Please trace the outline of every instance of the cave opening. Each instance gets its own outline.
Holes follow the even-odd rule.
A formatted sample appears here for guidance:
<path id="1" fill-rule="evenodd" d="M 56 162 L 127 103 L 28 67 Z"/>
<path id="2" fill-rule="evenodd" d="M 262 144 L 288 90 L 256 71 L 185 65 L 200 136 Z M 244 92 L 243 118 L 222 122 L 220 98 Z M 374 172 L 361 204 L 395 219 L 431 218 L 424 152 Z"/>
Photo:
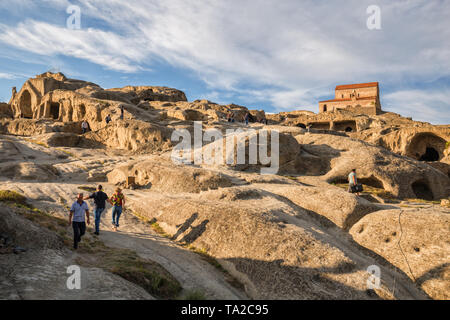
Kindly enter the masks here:
<path id="1" fill-rule="evenodd" d="M 25 90 L 22 95 L 20 99 L 20 107 L 21 115 L 22 117 L 31 119 L 33 116 L 32 108 L 31 95 L 28 90 Z"/>
<path id="2" fill-rule="evenodd" d="M 53 119 L 56 120 L 59 118 L 60 111 L 60 107 L 59 103 L 51 103 L 50 108 L 50 114 Z"/>
<path id="3" fill-rule="evenodd" d="M 346 121 L 335 121 L 333 125 L 333 129 L 336 131 L 351 132 L 356 132 L 357 130 L 357 128 L 356 121 L 352 120 L 348 120 Z"/>
<path id="4" fill-rule="evenodd" d="M 375 177 L 376 176 L 371 175 L 370 177 L 362 178 L 357 178 L 358 182 L 371 187 L 380 189 L 384 189 L 384 185 L 383 185 L 382 181 Z"/>
<path id="5" fill-rule="evenodd" d="M 443 158 L 446 147 L 447 141 L 433 133 L 429 132 L 423 132 L 414 136 L 414 137 L 409 144 L 406 149 L 406 155 L 414 158 L 419 161 L 424 161 L 433 162 L 438 161 Z"/>
<path id="6" fill-rule="evenodd" d="M 422 199 L 430 201 L 432 201 L 434 198 L 433 194 L 427 183 L 423 181 L 415 181 L 411 186 L 414 193 L 418 199 Z"/>
<path id="7" fill-rule="evenodd" d="M 435 148 L 431 147 L 426 147 L 426 151 L 425 152 L 419 159 L 419 161 L 426 161 L 430 162 L 439 161 L 440 155 L 439 157 L 439 153 Z"/>
<path id="8" fill-rule="evenodd" d="M 79 119 L 83 120 L 86 114 L 86 108 L 84 104 L 80 104 L 82 105 L 79 105 Z"/>

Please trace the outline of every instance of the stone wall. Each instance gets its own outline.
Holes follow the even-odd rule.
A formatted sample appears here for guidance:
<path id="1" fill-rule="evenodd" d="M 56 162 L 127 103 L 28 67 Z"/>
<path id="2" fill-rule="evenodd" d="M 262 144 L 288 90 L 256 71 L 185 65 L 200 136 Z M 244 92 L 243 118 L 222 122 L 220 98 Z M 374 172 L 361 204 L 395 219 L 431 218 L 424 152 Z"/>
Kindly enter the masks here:
<path id="1" fill-rule="evenodd" d="M 0 103 L 0 116 L 12 117 L 13 115 L 12 109 L 10 105 L 5 103 Z"/>
<path id="2" fill-rule="evenodd" d="M 344 99 L 342 98 L 351 99 L 350 95 L 354 92 L 356 92 L 356 98 L 361 97 L 359 98 L 368 97 L 374 97 L 378 96 L 379 92 L 377 87 L 368 87 L 366 88 L 345 89 L 336 90 L 335 93 L 335 99 Z"/>
<path id="3" fill-rule="evenodd" d="M 379 85 L 367 86 L 367 84 L 362 84 L 363 87 L 342 86 L 337 86 L 335 92 L 335 99 L 332 99 L 319 102 L 319 113 L 334 111 L 340 109 L 351 109 L 351 111 L 358 114 L 359 113 L 371 115 L 375 115 L 381 112 L 381 107 L 379 99 Z"/>

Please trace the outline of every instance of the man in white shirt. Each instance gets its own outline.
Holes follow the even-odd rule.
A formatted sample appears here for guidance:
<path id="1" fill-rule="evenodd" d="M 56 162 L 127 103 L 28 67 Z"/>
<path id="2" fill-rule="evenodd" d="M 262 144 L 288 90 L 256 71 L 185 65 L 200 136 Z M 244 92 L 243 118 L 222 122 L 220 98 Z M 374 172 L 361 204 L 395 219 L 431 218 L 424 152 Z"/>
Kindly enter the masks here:
<path id="1" fill-rule="evenodd" d="M 74 233 L 74 249 L 78 249 L 78 244 L 81 240 L 81 237 L 85 234 L 86 228 L 85 216 L 86 216 L 87 224 L 90 225 L 89 213 L 89 209 L 87 203 L 83 201 L 83 194 L 81 193 L 77 195 L 77 200 L 72 205 L 69 214 L 69 225 L 72 225 Z"/>
<path id="2" fill-rule="evenodd" d="M 82 129 L 82 133 L 85 134 L 87 131 L 89 127 L 89 125 L 87 121 L 85 120 L 84 119 L 81 125 Z"/>

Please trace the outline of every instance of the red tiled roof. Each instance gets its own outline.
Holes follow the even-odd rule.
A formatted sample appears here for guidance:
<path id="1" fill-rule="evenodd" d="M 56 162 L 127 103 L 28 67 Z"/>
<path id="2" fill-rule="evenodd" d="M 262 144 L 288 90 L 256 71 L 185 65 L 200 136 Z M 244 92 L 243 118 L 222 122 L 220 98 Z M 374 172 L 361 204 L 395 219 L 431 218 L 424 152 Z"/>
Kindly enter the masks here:
<path id="1" fill-rule="evenodd" d="M 333 99 L 331 100 L 319 101 L 319 103 L 324 102 L 337 102 L 348 101 L 352 101 L 352 99 Z M 356 99 L 356 101 L 361 100 L 370 100 L 378 98 L 376 96 L 372 96 L 370 97 L 361 97 Z"/>
<path id="2" fill-rule="evenodd" d="M 336 86 L 335 90 L 353 89 L 358 88 L 376 87 L 378 87 L 379 83 L 377 82 L 373 82 L 369 83 L 352 84 L 346 85 L 340 85 Z"/>

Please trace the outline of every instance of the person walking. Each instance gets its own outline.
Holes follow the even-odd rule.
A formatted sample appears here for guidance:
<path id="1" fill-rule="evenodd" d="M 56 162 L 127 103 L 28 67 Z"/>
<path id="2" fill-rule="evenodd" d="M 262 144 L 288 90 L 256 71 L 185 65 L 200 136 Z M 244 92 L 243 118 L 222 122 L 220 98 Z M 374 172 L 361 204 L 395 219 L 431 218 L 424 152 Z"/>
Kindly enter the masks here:
<path id="1" fill-rule="evenodd" d="M 349 187 L 349 192 L 354 193 L 358 196 L 360 195 L 358 189 L 357 191 L 358 186 L 356 173 L 356 169 L 352 169 L 351 173 L 348 175 Z"/>
<path id="2" fill-rule="evenodd" d="M 248 125 L 249 123 L 249 119 L 250 115 L 248 111 L 245 115 L 244 120 L 245 120 L 245 124 Z"/>
<path id="3" fill-rule="evenodd" d="M 81 125 L 83 135 L 84 134 L 88 131 L 89 125 L 87 121 L 85 120 L 84 119 Z"/>
<path id="4" fill-rule="evenodd" d="M 120 119 L 123 120 L 124 118 L 124 106 L 122 105 L 120 106 L 121 114 Z"/>
<path id="5" fill-rule="evenodd" d="M 74 249 L 78 249 L 78 244 L 81 240 L 81 237 L 85 234 L 86 228 L 85 215 L 88 226 L 90 224 L 89 209 L 87 203 L 83 201 L 83 193 L 79 193 L 76 201 L 72 205 L 69 214 L 69 225 L 72 225 L 74 234 L 74 246 L 73 244 Z"/>
<path id="6" fill-rule="evenodd" d="M 112 222 L 114 230 L 115 232 L 119 226 L 119 219 L 124 209 L 125 203 L 125 197 L 122 192 L 120 188 L 117 188 L 114 193 L 110 199 L 112 206 L 113 204 L 112 213 Z"/>
<path id="7" fill-rule="evenodd" d="M 84 198 L 84 200 L 93 199 L 94 199 L 95 207 L 94 213 L 95 219 L 95 230 L 94 234 L 99 236 L 99 228 L 101 220 L 101 216 L 104 211 L 106 207 L 106 201 L 111 204 L 111 202 L 108 197 L 106 193 L 103 192 L 103 188 L 102 185 L 98 185 L 97 190 L 96 192 L 91 194 L 91 195 Z"/>

